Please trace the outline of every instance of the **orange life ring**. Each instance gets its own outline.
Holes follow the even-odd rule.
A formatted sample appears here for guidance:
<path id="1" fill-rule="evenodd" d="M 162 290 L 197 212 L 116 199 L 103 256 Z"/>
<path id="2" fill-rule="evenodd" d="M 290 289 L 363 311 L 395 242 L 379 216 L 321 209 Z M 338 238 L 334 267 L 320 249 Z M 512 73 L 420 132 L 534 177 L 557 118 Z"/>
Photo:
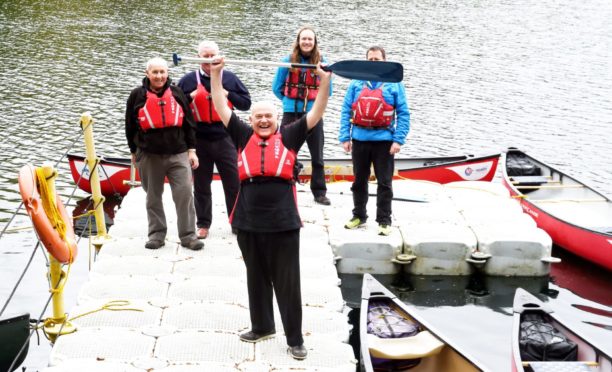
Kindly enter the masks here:
<path id="1" fill-rule="evenodd" d="M 72 220 L 68 214 L 61 200 L 60 196 L 56 194 L 56 205 L 63 221 L 66 225 L 66 241 L 63 240 L 58 232 L 49 220 L 43 208 L 43 204 L 38 190 L 36 178 L 36 168 L 30 165 L 25 165 L 20 169 L 18 180 L 20 192 L 27 212 L 31 219 L 40 240 L 51 255 L 61 263 L 69 263 L 73 262 L 77 254 L 77 246 L 72 225 Z"/>

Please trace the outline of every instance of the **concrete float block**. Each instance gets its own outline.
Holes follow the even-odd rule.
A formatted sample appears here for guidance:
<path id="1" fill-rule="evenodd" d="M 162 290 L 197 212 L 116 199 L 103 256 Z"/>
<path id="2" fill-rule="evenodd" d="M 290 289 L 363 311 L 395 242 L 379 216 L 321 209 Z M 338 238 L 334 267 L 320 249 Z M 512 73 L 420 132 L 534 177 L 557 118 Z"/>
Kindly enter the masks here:
<path id="1" fill-rule="evenodd" d="M 347 315 L 344 313 L 335 311 L 325 308 L 320 308 L 308 306 L 303 306 L 303 312 L 302 331 L 305 336 L 317 335 L 329 337 L 340 342 L 348 343 L 351 329 L 352 328 L 348 322 Z M 277 307 L 275 307 L 275 324 L 282 324 L 282 322 Z"/>
<path id="2" fill-rule="evenodd" d="M 476 250 L 477 242 L 475 235 L 467 225 L 460 225 L 449 223 L 440 222 L 438 223 L 416 224 L 399 227 L 404 240 L 403 253 L 417 257 L 413 262 L 405 266 L 405 270 L 409 273 L 419 275 L 468 275 L 474 270 L 466 260 Z"/>
<path id="3" fill-rule="evenodd" d="M 69 317 L 71 318 L 83 315 L 71 321 L 75 324 L 79 330 L 86 328 L 91 328 L 114 327 L 138 330 L 146 326 L 159 324 L 162 317 L 162 309 L 151 305 L 147 301 L 141 300 L 123 300 L 110 302 L 105 300 L 90 300 L 92 301 L 83 302 L 71 309 Z M 107 306 L 107 310 L 102 308 Z"/>
<path id="4" fill-rule="evenodd" d="M 227 304 L 216 302 L 187 302 L 175 305 L 164 308 L 162 326 L 173 327 L 181 331 L 191 330 L 200 331 L 238 333 L 250 327 L 250 320 L 249 311 L 245 306 L 234 304 Z"/>
<path id="5" fill-rule="evenodd" d="M 329 253 L 330 257 L 328 263 L 322 263 L 321 258 L 309 257 L 300 257 L 300 272 L 302 283 L 312 279 L 316 279 L 328 282 L 332 285 L 340 285 L 340 283 L 331 253 Z"/>
<path id="6" fill-rule="evenodd" d="M 325 215 L 323 209 L 312 205 L 305 206 L 305 202 L 300 203 L 298 199 L 299 210 L 299 214 L 301 219 L 303 223 L 308 223 L 312 224 L 319 223 L 323 223 L 325 219 Z"/>
<path id="7" fill-rule="evenodd" d="M 73 360 L 69 359 L 52 367 L 49 367 L 42 370 L 44 372 L 81 372 L 85 371 L 90 372 L 106 372 L 110 371 L 117 372 L 142 372 L 142 368 L 137 368 L 126 362 L 123 363 L 117 362 L 102 361 L 94 359 L 77 359 Z"/>
<path id="8" fill-rule="evenodd" d="M 523 226 L 505 226 L 487 229 L 479 228 L 476 231 L 479 252 L 492 255 L 484 266 L 484 272 L 489 275 L 522 276 L 539 276 L 548 275 L 550 271 L 550 264 L 541 260 L 551 258 L 552 240 L 546 232 L 538 228 L 528 229 Z"/>
<path id="9" fill-rule="evenodd" d="M 255 347 L 255 360 L 266 360 L 274 367 L 273 371 L 291 371 L 302 370 L 309 371 L 342 372 L 354 372 L 357 364 L 352 348 L 349 344 L 340 342 L 323 335 L 304 336 L 304 344 L 308 351 L 308 358 L 302 361 L 298 361 L 292 358 L 287 352 L 287 347 L 285 337 L 277 337 L 257 343 Z"/>
<path id="10" fill-rule="evenodd" d="M 334 311 L 341 312 L 344 308 L 344 302 L 340 288 L 336 285 L 330 285 L 329 281 L 309 279 L 301 283 L 302 306 L 325 308 Z M 246 290 L 246 284 L 245 286 L 245 292 Z"/>
<path id="11" fill-rule="evenodd" d="M 155 276 L 161 273 L 171 273 L 173 268 L 173 263 L 156 257 L 146 256 L 127 256 L 123 257 L 113 256 L 108 256 L 104 259 L 97 260 L 91 271 L 92 278 L 95 275 L 115 275 L 138 276 Z"/>
<path id="12" fill-rule="evenodd" d="M 422 203 L 394 202 L 393 207 L 393 214 L 398 226 L 403 226 L 413 224 L 436 223 L 465 224 L 464 218 L 461 214 L 456 206 L 449 200 L 438 201 Z"/>
<path id="13" fill-rule="evenodd" d="M 78 304 L 94 300 L 107 300 L 109 301 L 121 299 L 138 300 L 144 300 L 155 297 L 162 297 L 167 294 L 169 283 L 143 276 L 101 276 L 97 277 L 93 277 L 81 287 L 78 297 Z"/>
<path id="14" fill-rule="evenodd" d="M 154 356 L 160 359 L 167 360 L 171 360 L 176 364 L 183 364 L 192 363 L 203 364 L 208 362 L 221 363 L 226 363 L 230 362 L 236 364 L 253 359 L 254 349 L 254 344 L 239 341 L 238 334 L 214 332 L 180 331 L 169 335 L 159 337 L 156 344 Z"/>
<path id="15" fill-rule="evenodd" d="M 472 229 L 476 233 L 482 230 L 485 234 L 488 231 L 506 228 L 523 229 L 531 230 L 537 227 L 536 223 L 531 217 L 524 213 L 518 213 L 515 211 L 508 213 L 504 213 L 483 215 L 475 213 L 474 214 L 470 213 L 466 214 L 464 213 L 466 222 Z"/>
<path id="16" fill-rule="evenodd" d="M 331 227 L 338 228 L 343 228 L 346 223 L 352 218 L 353 203 L 352 199 L 347 200 L 341 205 L 336 206 L 332 208 L 325 208 L 324 212 L 327 220 L 323 223 L 328 227 L 328 232 Z M 370 197 L 366 207 L 366 212 L 368 216 L 368 221 L 375 222 L 376 214 L 376 197 Z"/>
<path id="17" fill-rule="evenodd" d="M 103 245 L 98 255 L 98 259 L 104 259 L 113 256 L 117 257 L 136 256 L 161 257 L 172 256 L 176 255 L 178 244 L 166 241 L 164 246 L 158 249 L 146 249 L 144 246 L 147 240 L 146 235 L 145 237 L 125 238 L 121 238 L 113 237 L 109 243 Z"/>
<path id="18" fill-rule="evenodd" d="M 227 364 L 220 363 L 208 362 L 194 363 L 190 362 L 183 364 L 171 364 L 164 368 L 160 369 L 154 369 L 155 372 L 200 372 L 204 371 L 225 372 L 234 372 L 241 371 L 236 368 L 234 364 Z M 270 371 L 269 365 L 267 370 L 266 368 L 265 371 Z M 139 370 L 139 372 L 143 372 L 143 370 Z"/>
<path id="19" fill-rule="evenodd" d="M 58 338 L 50 354 L 49 363 L 53 367 L 71 359 L 89 360 L 90 361 L 96 360 L 114 363 L 130 363 L 137 358 L 149 356 L 153 354 L 155 342 L 155 337 L 147 336 L 138 331 L 117 328 L 100 330 L 86 328 L 70 334 L 64 335 Z"/>
<path id="20" fill-rule="evenodd" d="M 445 184 L 444 186 L 449 196 L 454 199 L 460 198 L 465 199 L 476 197 L 479 195 L 484 195 L 497 196 L 506 198 L 510 197 L 510 192 L 504 185 L 498 182 L 478 181 L 458 181 Z"/>
<path id="21" fill-rule="evenodd" d="M 115 220 L 114 226 L 111 226 L 107 233 L 112 236 L 117 237 L 130 238 L 147 237 L 148 233 L 148 224 L 146 219 L 127 219 L 123 222 Z"/>
<path id="22" fill-rule="evenodd" d="M 314 223 L 308 223 L 304 222 L 300 232 L 300 236 L 302 240 L 319 240 L 326 243 L 328 242 L 328 229 L 327 224 L 321 223 L 321 221 L 318 221 Z"/>
<path id="23" fill-rule="evenodd" d="M 392 227 L 392 233 L 388 236 L 382 236 L 378 235 L 378 224 L 373 221 L 368 221 L 364 226 L 350 230 L 346 229 L 342 226 L 338 227 L 334 226 L 329 228 L 330 238 L 330 244 L 337 261 L 337 268 L 339 273 L 346 274 L 356 273 L 395 274 L 401 269 L 392 260 L 396 258 L 402 251 L 403 244 L 401 235 L 399 231 L 396 227 Z"/>
<path id="24" fill-rule="evenodd" d="M 413 180 L 408 179 L 404 180 L 393 180 L 393 188 L 394 198 L 412 200 L 419 200 L 423 202 L 436 202 L 449 200 L 444 187 L 442 184 L 435 182 L 420 180 Z"/>
<path id="25" fill-rule="evenodd" d="M 188 258 L 207 257 L 218 257 L 241 258 L 242 254 L 236 241 L 231 239 L 221 239 L 217 237 L 212 237 L 202 240 L 204 247 L 200 250 L 194 251 L 181 246 L 177 243 L 178 251 L 178 255 Z"/>
<path id="26" fill-rule="evenodd" d="M 246 277 L 233 277 L 221 276 L 217 277 L 209 276 L 204 280 L 201 278 L 193 279 L 189 279 L 171 284 L 168 292 L 168 296 L 171 300 L 195 302 L 196 301 L 217 301 L 227 303 L 239 304 L 248 307 L 248 297 L 246 281 Z"/>
<path id="27" fill-rule="evenodd" d="M 479 215 L 485 217 L 489 216 L 493 217 L 498 216 L 510 216 L 523 213 L 520 203 L 514 199 L 500 197 L 487 195 L 482 195 L 471 200 L 467 199 L 454 199 L 453 202 L 459 212 L 465 215 L 475 216 Z"/>
<path id="28" fill-rule="evenodd" d="M 197 278 L 204 281 L 206 277 L 213 276 L 223 276 L 231 273 L 236 276 L 241 276 L 246 277 L 246 270 L 244 262 L 241 257 L 237 257 L 219 256 L 215 257 L 207 256 L 201 256 L 174 263 L 174 273 L 182 275 L 189 278 Z"/>

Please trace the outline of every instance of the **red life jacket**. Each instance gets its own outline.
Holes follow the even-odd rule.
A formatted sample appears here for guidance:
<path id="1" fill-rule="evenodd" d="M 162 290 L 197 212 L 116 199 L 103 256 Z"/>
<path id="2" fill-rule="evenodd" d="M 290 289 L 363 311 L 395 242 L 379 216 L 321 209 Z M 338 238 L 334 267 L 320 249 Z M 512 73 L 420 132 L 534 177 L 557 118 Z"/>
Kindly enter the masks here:
<path id="1" fill-rule="evenodd" d="M 287 180 L 293 180 L 293 171 L 296 158 L 296 153 L 283 145 L 281 136 L 278 132 L 265 140 L 255 134 L 251 136 L 245 147 L 238 155 L 238 171 L 240 180 L 242 181 L 261 176 L 272 177 L 276 177 Z"/>
<path id="2" fill-rule="evenodd" d="M 199 71 L 196 71 L 197 86 L 196 90 L 196 94 L 191 104 L 190 105 L 193 115 L 197 122 L 202 122 L 207 124 L 222 121 L 214 107 L 211 93 L 207 91 L 203 84 L 201 83 Z M 232 104 L 228 99 L 228 105 L 230 109 L 234 109 Z"/>
<path id="3" fill-rule="evenodd" d="M 358 98 L 352 105 L 352 120 L 353 124 L 364 127 L 373 128 L 386 128 L 390 126 L 394 118 L 395 114 L 394 106 L 384 101 L 382 88 L 384 85 L 383 83 L 378 89 L 370 89 L 365 82 L 363 88 Z"/>
<path id="4" fill-rule="evenodd" d="M 138 112 L 138 117 L 140 128 L 145 132 L 152 129 L 157 129 L 174 126 L 178 127 L 182 126 L 184 114 L 183 110 L 174 97 L 170 88 L 168 88 L 160 98 L 153 92 L 147 91 L 145 104 Z"/>
<path id="5" fill-rule="evenodd" d="M 314 70 L 308 69 L 303 70 L 301 69 L 291 69 L 289 72 L 285 81 L 284 96 L 292 99 L 309 100 L 313 100 L 316 98 L 320 81 L 319 77 L 315 74 Z"/>

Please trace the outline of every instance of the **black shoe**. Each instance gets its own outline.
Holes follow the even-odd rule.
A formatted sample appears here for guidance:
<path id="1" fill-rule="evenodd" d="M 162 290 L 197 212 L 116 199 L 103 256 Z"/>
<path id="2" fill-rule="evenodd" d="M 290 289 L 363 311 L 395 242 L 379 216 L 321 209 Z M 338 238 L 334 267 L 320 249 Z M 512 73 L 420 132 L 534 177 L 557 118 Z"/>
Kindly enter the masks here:
<path id="1" fill-rule="evenodd" d="M 288 349 L 289 354 L 295 359 L 300 360 L 306 359 L 308 353 L 307 350 L 303 344 L 302 345 L 294 346 L 290 346 Z"/>
<path id="2" fill-rule="evenodd" d="M 316 203 L 323 205 L 330 205 L 331 203 L 330 199 L 328 198 L 324 195 L 319 195 L 321 196 L 316 196 L 314 199 Z"/>
<path id="3" fill-rule="evenodd" d="M 253 343 L 274 337 L 275 335 L 275 330 L 266 333 L 260 334 L 250 331 L 244 333 L 239 336 L 241 341 Z"/>
<path id="4" fill-rule="evenodd" d="M 148 249 L 158 249 L 165 245 L 165 242 L 160 240 L 150 240 L 145 243 L 145 248 Z"/>
<path id="5" fill-rule="evenodd" d="M 194 239 L 186 243 L 181 243 L 182 246 L 188 249 L 196 251 L 201 249 L 204 247 L 204 243 L 201 241 L 197 239 Z"/>

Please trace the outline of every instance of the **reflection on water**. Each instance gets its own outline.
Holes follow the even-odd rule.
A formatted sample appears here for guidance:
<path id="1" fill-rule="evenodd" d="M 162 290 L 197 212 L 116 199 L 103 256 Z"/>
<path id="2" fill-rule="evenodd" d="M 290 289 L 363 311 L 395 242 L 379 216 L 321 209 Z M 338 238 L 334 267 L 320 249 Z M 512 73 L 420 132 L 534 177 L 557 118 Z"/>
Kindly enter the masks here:
<path id="1" fill-rule="evenodd" d="M 97 227 L 94 219 L 93 212 L 95 209 L 93 200 L 90 198 L 85 198 L 78 201 L 75 206 L 72 214 L 74 221 L 74 226 L 75 234 L 85 237 L 97 235 Z M 113 224 L 116 211 L 120 206 L 122 199 L 115 197 L 110 197 L 104 200 L 103 207 L 106 228 L 107 232 Z"/>
<path id="2" fill-rule="evenodd" d="M 411 131 L 402 155 L 424 156 L 495 153 L 513 145 L 588 183 L 611 197 L 612 169 L 609 164 L 612 115 L 612 58 L 612 4 L 606 0 L 583 2 L 545 0 L 537 2 L 500 0 L 480 1 L 372 1 L 360 0 L 267 2 L 263 1 L 150 2 L 139 0 L 124 2 L 76 0 L 58 1 L 25 0 L 0 2 L 0 99 L 3 103 L 0 128 L 0 227 L 8 221 L 21 201 L 15 175 L 23 164 L 57 160 L 67 151 L 84 152 L 77 123 L 84 110 L 93 113 L 97 152 L 109 156 L 129 156 L 123 132 L 124 104 L 131 89 L 142 81 L 145 60 L 157 54 L 170 58 L 172 51 L 191 56 L 202 37 L 217 40 L 226 56 L 236 59 L 278 60 L 288 53 L 298 27 L 309 22 L 318 30 L 319 47 L 330 62 L 363 58 L 364 51 L 373 44 L 385 46 L 389 59 L 403 63 L 411 113 Z M 421 289 L 423 278 L 403 278 L 394 284 L 405 299 L 420 302 L 461 329 L 472 334 L 477 323 L 481 348 L 506 357 L 507 332 L 480 334 L 488 325 L 495 329 L 508 318 L 506 301 L 515 285 L 525 285 L 539 293 L 540 282 L 516 283 L 508 280 L 504 289 L 493 280 L 475 281 L 471 278 L 437 279 L 438 288 Z M 559 290 L 561 298 L 570 296 L 564 287 L 592 301 L 611 305 L 610 275 L 568 256 L 561 265 L 553 266 L 551 289 Z M 31 230 L 4 235 L 0 250 L 0 298 L 6 297 L 30 254 L 35 239 Z M 35 313 L 48 294 L 41 269 L 46 265 L 41 253 L 36 253 L 32 271 L 26 275 L 26 286 L 17 293 L 14 306 Z M 346 79 L 334 78 L 334 90 L 325 119 L 326 157 L 344 156 L 337 142 L 337 131 Z M 254 100 L 276 100 L 269 87 L 275 70 L 258 66 L 228 66 L 246 83 Z M 66 160 L 61 161 L 57 192 L 67 198 L 73 187 Z M 171 67 L 170 75 L 175 81 L 196 66 Z M 360 283 L 345 284 L 342 292 L 359 296 Z M 29 226 L 29 219 L 21 212 L 10 227 Z M 38 355 L 29 366 L 45 366 L 47 355 Z M 87 274 L 87 267 L 73 269 L 72 275 L 82 280 Z M 76 298 L 76 285 L 68 289 L 67 301 Z M 78 199 L 87 196 L 78 190 Z M 111 210 L 104 210 L 111 220 Z"/>

